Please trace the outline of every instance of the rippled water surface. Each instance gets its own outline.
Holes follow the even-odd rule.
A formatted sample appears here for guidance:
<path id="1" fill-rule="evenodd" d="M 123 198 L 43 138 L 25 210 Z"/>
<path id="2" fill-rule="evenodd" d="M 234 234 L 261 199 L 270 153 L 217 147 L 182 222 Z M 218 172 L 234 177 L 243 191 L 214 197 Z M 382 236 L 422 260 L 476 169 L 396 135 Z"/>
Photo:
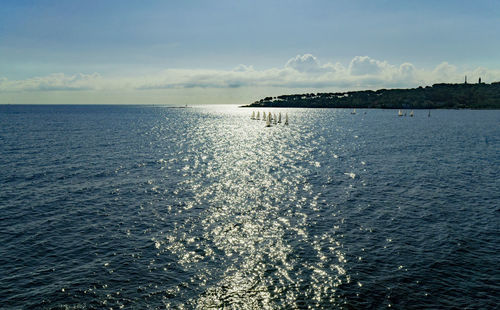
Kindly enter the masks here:
<path id="1" fill-rule="evenodd" d="M 250 120 L 251 110 L 230 106 L 179 108 L 129 106 L 0 106 L 0 308 L 63 309 L 162 309 L 295 309 L 457 308 L 492 309 L 500 305 L 500 216 L 500 111 L 431 111 L 416 111 L 415 117 L 398 117 L 394 110 L 362 110 L 353 116 L 350 110 L 273 109 L 266 112 L 289 114 L 290 125 L 267 128 L 262 120 Z"/>

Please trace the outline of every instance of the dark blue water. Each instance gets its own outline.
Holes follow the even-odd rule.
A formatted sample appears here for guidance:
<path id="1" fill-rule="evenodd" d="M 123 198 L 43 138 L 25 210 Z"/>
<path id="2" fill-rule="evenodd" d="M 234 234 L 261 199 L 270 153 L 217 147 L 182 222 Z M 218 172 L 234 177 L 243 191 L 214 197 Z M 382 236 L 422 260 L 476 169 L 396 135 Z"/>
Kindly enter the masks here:
<path id="1" fill-rule="evenodd" d="M 415 111 L 415 117 L 398 117 L 394 110 L 362 110 L 352 116 L 349 110 L 274 109 L 267 112 L 289 114 L 290 126 L 265 127 L 265 122 L 250 119 L 251 110 L 232 107 L 198 107 L 182 109 L 134 106 L 0 106 L 0 301 L 2 309 L 160 309 L 164 308 L 299 309 L 376 309 L 392 307 L 398 309 L 495 309 L 500 303 L 500 177 L 500 111 L 431 111 Z"/>

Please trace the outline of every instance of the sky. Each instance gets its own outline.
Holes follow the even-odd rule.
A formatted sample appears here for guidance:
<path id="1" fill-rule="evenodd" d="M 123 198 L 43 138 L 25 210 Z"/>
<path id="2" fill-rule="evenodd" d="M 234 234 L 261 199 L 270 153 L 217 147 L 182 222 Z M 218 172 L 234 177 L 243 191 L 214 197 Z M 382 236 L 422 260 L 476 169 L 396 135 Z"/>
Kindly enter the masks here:
<path id="1" fill-rule="evenodd" d="M 435 83 L 460 83 L 466 74 L 470 83 L 481 77 L 486 84 L 500 80 L 500 0 L 463 1 L 459 0 L 421 1 L 389 0 L 306 0 L 203 1 L 197 0 L 175 1 L 95 1 L 47 1 L 1 0 L 0 5 L 0 104 L 73 104 L 166 104 L 170 105 L 223 104 L 247 104 L 264 97 L 298 93 L 325 92 L 388 88 L 405 88 L 431 85 Z"/>

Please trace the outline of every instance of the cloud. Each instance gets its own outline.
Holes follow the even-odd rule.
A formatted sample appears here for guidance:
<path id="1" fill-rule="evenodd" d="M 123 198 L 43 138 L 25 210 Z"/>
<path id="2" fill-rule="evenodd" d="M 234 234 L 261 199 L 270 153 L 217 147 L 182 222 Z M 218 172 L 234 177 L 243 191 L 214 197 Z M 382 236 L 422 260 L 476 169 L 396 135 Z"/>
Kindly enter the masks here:
<path id="1" fill-rule="evenodd" d="M 371 58 L 367 56 L 355 56 L 351 61 L 349 65 L 349 73 L 354 76 L 367 75 L 375 75 L 379 74 L 385 70 L 390 66 L 385 62 L 378 61 Z"/>
<path id="2" fill-rule="evenodd" d="M 482 67 L 479 67 L 467 73 L 468 77 L 470 77 L 469 81 L 472 82 L 476 82 L 472 79 L 477 79 L 481 77 L 483 82 L 486 81 L 500 81 L 500 77 L 497 70 L 496 72 Z"/>
<path id="3" fill-rule="evenodd" d="M 41 77 L 35 77 L 23 80 L 15 80 L 11 81 L 6 78 L 0 79 L 0 90 L 5 91 L 58 91 L 85 90 L 98 89 L 104 79 L 97 73 L 89 74 L 83 74 L 81 73 L 68 76 L 62 73 L 55 73 L 50 75 Z"/>
<path id="4" fill-rule="evenodd" d="M 434 77 L 441 80 L 448 81 L 456 79 L 457 73 L 457 68 L 454 66 L 446 62 L 444 62 L 440 64 L 432 71 Z"/>
<path id="5" fill-rule="evenodd" d="M 303 55 L 298 55 L 288 60 L 286 64 L 285 63 L 285 68 L 294 70 L 298 72 L 311 74 L 318 73 L 333 73 L 344 68 L 339 64 L 334 65 L 330 63 L 323 64 L 322 66 L 316 57 L 310 54 L 305 54 Z"/>
<path id="6" fill-rule="evenodd" d="M 0 78 L 0 91 L 60 91 L 83 90 L 110 90 L 114 91 L 129 90 L 178 89 L 233 89 L 242 87 L 291 89 L 297 88 L 339 90 L 374 89 L 394 87 L 413 87 L 446 82 L 456 83 L 463 81 L 464 74 L 468 76 L 470 81 L 475 80 L 480 76 L 484 82 L 500 81 L 500 71 L 483 68 L 479 68 L 469 71 L 460 71 L 457 67 L 446 62 L 442 62 L 432 69 L 420 69 L 408 62 L 397 65 L 363 56 L 355 56 L 346 67 L 339 63 L 333 64 L 329 63 L 323 64 L 314 56 L 310 54 L 293 56 L 283 66 L 261 70 L 256 70 L 253 66 L 241 64 L 230 70 L 174 69 L 168 69 L 149 75 L 121 77 L 104 77 L 97 73 L 68 75 L 61 73 L 57 73 L 42 77 L 37 77 L 21 80 L 10 80 L 6 78 Z"/>
<path id="7" fill-rule="evenodd" d="M 233 69 L 233 71 L 238 72 L 250 72 L 254 71 L 254 70 L 253 66 L 249 66 L 242 64 L 239 65 Z"/>
<path id="8" fill-rule="evenodd" d="M 410 81 L 414 79 L 416 75 L 416 69 L 414 65 L 410 63 L 404 63 L 399 66 L 399 74 L 402 79 L 406 80 L 410 80 Z"/>
<path id="9" fill-rule="evenodd" d="M 310 54 L 305 54 L 303 55 L 297 55 L 296 57 L 289 59 L 285 66 L 285 68 L 290 68 L 299 72 L 316 72 L 321 70 L 322 69 L 316 57 Z"/>

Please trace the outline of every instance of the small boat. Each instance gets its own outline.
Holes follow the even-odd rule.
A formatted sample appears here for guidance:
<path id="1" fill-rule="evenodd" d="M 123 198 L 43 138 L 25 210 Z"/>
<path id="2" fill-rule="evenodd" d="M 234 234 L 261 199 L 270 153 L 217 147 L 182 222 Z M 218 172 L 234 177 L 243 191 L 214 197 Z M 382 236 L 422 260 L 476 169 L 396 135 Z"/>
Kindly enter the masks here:
<path id="1" fill-rule="evenodd" d="M 266 124 L 265 127 L 271 127 L 271 120 L 269 116 L 266 120 Z"/>
<path id="2" fill-rule="evenodd" d="M 428 117 L 430 117 L 431 116 L 430 109 L 428 112 Z"/>
<path id="3" fill-rule="evenodd" d="M 256 120 L 260 120 L 260 111 L 258 111 L 256 116 Z"/>
<path id="4" fill-rule="evenodd" d="M 414 115 L 413 109 L 410 113 L 410 117 L 413 117 Z"/>
<path id="5" fill-rule="evenodd" d="M 274 125 L 277 125 L 277 118 L 275 112 L 273 118 Z"/>
<path id="6" fill-rule="evenodd" d="M 354 110 L 350 113 L 352 114 L 356 114 L 356 109 L 352 109 Z"/>
<path id="7" fill-rule="evenodd" d="M 284 125 L 289 125 L 288 119 L 288 115 L 286 112 L 285 116 L 285 120 Z"/>
<path id="8" fill-rule="evenodd" d="M 251 118 L 253 121 L 255 118 L 255 113 L 253 110 Z"/>
<path id="9" fill-rule="evenodd" d="M 278 123 L 281 123 L 281 111 L 278 116 Z"/>
<path id="10" fill-rule="evenodd" d="M 272 116 L 270 112 L 268 112 L 268 121 L 271 122 L 272 120 Z"/>
<path id="11" fill-rule="evenodd" d="M 400 109 L 399 109 L 398 114 L 398 116 L 401 116 L 399 117 L 403 116 L 402 110 Z"/>

